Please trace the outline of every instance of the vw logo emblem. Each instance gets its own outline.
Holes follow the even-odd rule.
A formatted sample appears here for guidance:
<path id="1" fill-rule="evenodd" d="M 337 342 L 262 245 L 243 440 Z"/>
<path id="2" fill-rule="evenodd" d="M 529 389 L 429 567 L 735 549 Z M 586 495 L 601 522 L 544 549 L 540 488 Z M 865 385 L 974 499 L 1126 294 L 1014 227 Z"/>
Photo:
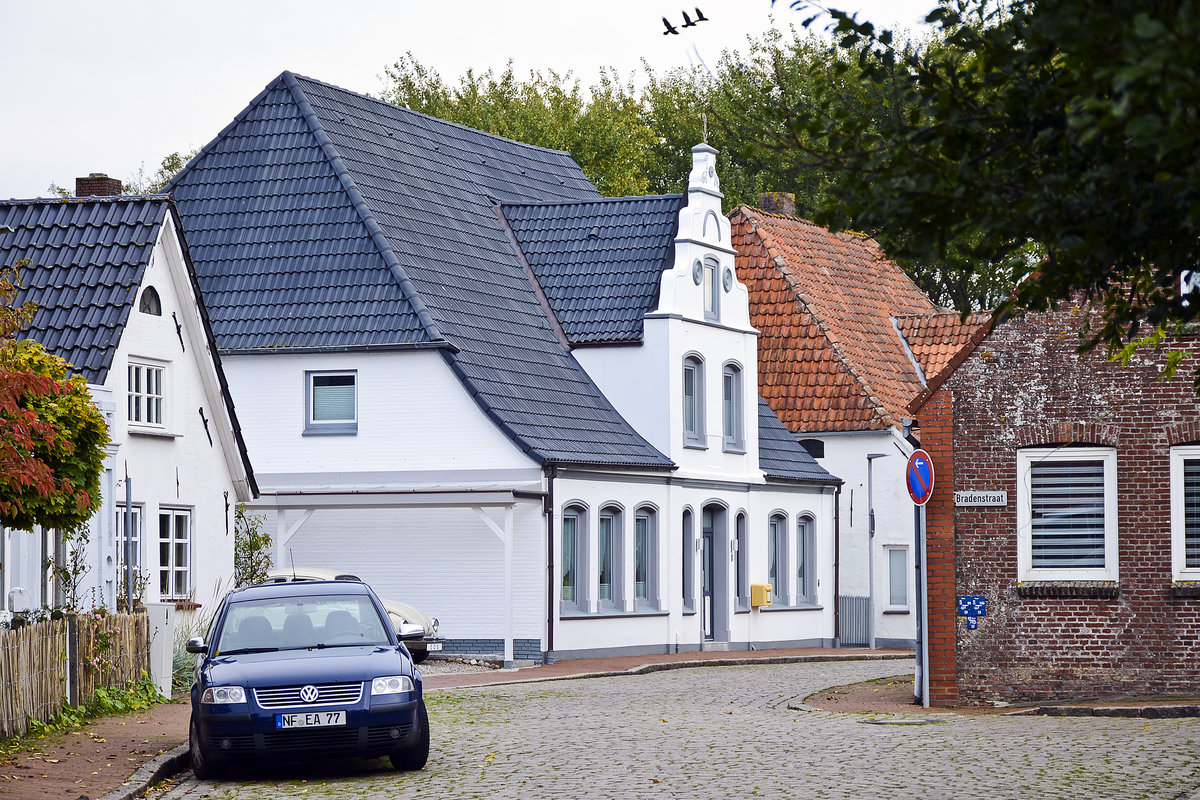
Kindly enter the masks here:
<path id="1" fill-rule="evenodd" d="M 314 703 L 318 698 L 318 689 L 312 685 L 306 685 L 300 689 L 300 699 L 307 703 Z"/>

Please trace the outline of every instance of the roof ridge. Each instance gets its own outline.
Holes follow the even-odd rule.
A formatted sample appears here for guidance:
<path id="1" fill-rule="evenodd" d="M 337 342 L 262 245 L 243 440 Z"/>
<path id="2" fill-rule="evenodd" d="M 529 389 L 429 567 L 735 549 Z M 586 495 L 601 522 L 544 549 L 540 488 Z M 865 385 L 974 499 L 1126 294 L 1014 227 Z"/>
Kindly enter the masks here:
<path id="1" fill-rule="evenodd" d="M 43 205 L 56 204 L 62 205 L 87 203 L 136 202 L 134 201 L 153 202 L 171 201 L 170 195 L 163 193 L 146 195 L 110 195 L 71 197 L 37 198 L 13 198 L 0 201 L 0 205 L 26 205 L 39 204 Z"/>
<path id="2" fill-rule="evenodd" d="M 593 204 L 597 203 L 624 202 L 655 200 L 680 200 L 685 198 L 685 194 L 679 193 L 659 195 L 630 195 L 624 196 L 553 200 L 529 201 L 500 201 L 501 206 L 551 206 Z"/>
<path id="3" fill-rule="evenodd" d="M 323 153 L 329 160 L 343 188 L 349 196 L 351 203 L 400 288 L 431 340 L 447 341 L 424 303 L 399 259 L 345 165 L 336 147 L 324 129 L 318 117 L 292 73 L 285 71 L 281 76 L 284 84 L 292 95 L 301 115 L 309 127 Z"/>
<path id="4" fill-rule="evenodd" d="M 793 291 L 798 301 L 802 303 L 805 311 L 809 314 L 830 345 L 842 367 L 860 387 L 867 401 L 871 403 L 875 415 L 889 425 L 894 424 L 892 416 L 883 405 L 871 385 L 842 351 L 839 338 L 816 311 L 810 299 L 793 279 L 785 261 L 779 253 L 772 236 L 758 225 L 751 214 L 746 214 L 747 218 L 782 276 Z"/>
<path id="5" fill-rule="evenodd" d="M 491 138 L 515 144 L 527 149 L 570 156 L 570 152 L 531 144 L 485 131 L 418 111 L 360 92 L 349 89 L 314 78 L 286 70 L 280 74 L 279 78 L 308 81 L 341 92 L 346 92 L 393 109 L 397 109 L 413 115 Z"/>

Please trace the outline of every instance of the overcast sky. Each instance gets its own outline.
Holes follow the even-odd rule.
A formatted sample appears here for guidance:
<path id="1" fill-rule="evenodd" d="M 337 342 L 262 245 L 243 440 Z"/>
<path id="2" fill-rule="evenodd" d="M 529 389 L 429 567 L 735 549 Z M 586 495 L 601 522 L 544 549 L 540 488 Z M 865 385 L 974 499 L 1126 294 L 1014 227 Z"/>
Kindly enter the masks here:
<path id="1" fill-rule="evenodd" d="M 627 0 L 583 3 L 566 0 L 465 0 L 421 3 L 395 0 L 0 0 L 0 197 L 45 197 L 51 181 L 73 190 L 75 177 L 98 171 L 127 180 L 142 165 L 152 174 L 164 155 L 205 145 L 272 79 L 286 69 L 359 92 L 377 95 L 384 89 L 383 70 L 408 51 L 451 84 L 468 69 L 502 68 L 510 58 L 522 77 L 535 68 L 571 71 L 584 87 L 594 84 L 602 67 L 615 67 L 624 76 L 640 70 L 643 58 L 659 73 L 697 57 L 714 62 L 724 49 L 745 49 L 746 36 L 758 36 L 773 25 L 785 30 L 808 15 L 790 9 L 787 0 L 707 0 Z M 936 0 L 831 0 L 880 25 L 915 31 Z M 683 8 L 693 15 L 697 3 L 709 21 L 665 36 L 662 16 L 681 26 Z"/>

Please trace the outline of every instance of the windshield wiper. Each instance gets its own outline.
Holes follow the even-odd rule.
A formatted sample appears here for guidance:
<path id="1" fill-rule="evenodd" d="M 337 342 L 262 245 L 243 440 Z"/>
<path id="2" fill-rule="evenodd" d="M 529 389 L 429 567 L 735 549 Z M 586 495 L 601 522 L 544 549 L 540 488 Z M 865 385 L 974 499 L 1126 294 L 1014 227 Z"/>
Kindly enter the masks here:
<path id="1" fill-rule="evenodd" d="M 218 652 L 218 656 L 227 656 L 253 653 L 272 652 L 278 651 L 279 647 L 249 647 L 245 648 L 241 648 Z"/>

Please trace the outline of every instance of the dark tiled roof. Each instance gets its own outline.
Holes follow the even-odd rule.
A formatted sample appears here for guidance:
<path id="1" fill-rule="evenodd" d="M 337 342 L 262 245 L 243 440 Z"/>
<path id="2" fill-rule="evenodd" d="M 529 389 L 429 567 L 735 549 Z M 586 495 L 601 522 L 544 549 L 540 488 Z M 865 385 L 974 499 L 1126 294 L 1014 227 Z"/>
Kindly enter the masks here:
<path id="1" fill-rule="evenodd" d="M 970 315 L 964 323 L 958 312 L 940 312 L 926 315 L 897 317 L 896 324 L 912 352 L 927 380 L 937 376 L 960 350 L 970 342 L 973 336 L 980 328 L 989 324 L 991 319 L 991 312 L 978 312 Z"/>
<path id="2" fill-rule="evenodd" d="M 496 137 L 285 72 L 274 81 L 167 186 L 177 199 L 220 347 L 232 351 L 449 344 L 440 351 L 485 413 L 524 450 L 537 460 L 669 468 L 673 464 L 629 427 L 558 340 L 498 217 L 496 203 L 591 199 L 598 194 L 568 155 Z"/>
<path id="3" fill-rule="evenodd" d="M 680 208 L 687 203 L 682 194 L 656 197 L 632 197 L 558 203 L 503 204 L 503 213 L 524 256 L 532 270 L 569 342 L 573 345 L 642 341 L 644 316 L 657 306 L 662 271 L 670 267 Z"/>
<path id="4" fill-rule="evenodd" d="M 930 314 L 939 311 L 902 270 L 882 256 L 874 240 L 852 233 L 833 233 L 810 222 L 742 206 L 731 215 L 738 276 L 750 289 L 751 321 L 761 332 L 759 343 L 760 390 L 791 431 L 830 431 L 880 429 L 896 424 L 906 413 L 906 406 L 922 389 L 921 379 L 892 321 L 893 316 Z"/>
<path id="5" fill-rule="evenodd" d="M 758 397 L 759 438 L 759 465 L 768 478 L 780 480 L 828 483 L 838 483 L 842 481 L 828 473 L 798 442 L 763 398 Z"/>
<path id="6" fill-rule="evenodd" d="M 21 334 L 37 341 L 49 351 L 71 363 L 89 383 L 103 385 L 169 206 L 167 197 L 136 197 L 53 200 L 0 201 L 0 227 L 12 227 L 15 233 L 0 233 L 0 267 L 19 266 L 21 286 L 17 302 L 33 301 L 39 307 L 29 328 Z"/>

